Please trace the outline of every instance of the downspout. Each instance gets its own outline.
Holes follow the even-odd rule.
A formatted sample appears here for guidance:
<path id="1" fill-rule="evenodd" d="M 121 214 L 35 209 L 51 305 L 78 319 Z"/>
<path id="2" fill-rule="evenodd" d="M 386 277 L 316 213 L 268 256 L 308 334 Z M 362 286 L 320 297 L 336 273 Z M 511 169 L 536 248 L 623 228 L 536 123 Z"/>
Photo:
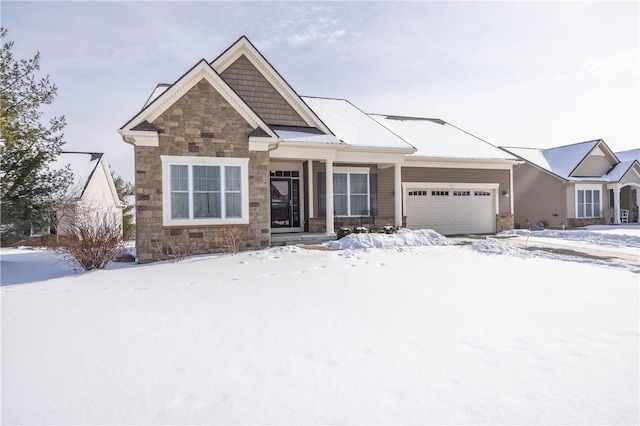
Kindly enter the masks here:
<path id="1" fill-rule="evenodd" d="M 562 199 L 562 227 L 563 231 L 566 228 L 567 224 L 566 210 L 567 189 L 569 185 L 569 183 L 565 181 L 562 188 L 562 195 L 561 193 Z"/>

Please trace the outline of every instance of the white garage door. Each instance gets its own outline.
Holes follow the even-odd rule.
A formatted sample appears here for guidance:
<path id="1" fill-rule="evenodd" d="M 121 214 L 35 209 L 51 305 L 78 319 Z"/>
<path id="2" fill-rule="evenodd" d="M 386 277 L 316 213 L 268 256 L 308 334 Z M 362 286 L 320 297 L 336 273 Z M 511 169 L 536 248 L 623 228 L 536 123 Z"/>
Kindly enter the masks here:
<path id="1" fill-rule="evenodd" d="M 444 235 L 468 234 L 473 233 L 495 233 L 495 207 L 494 191 L 467 189 L 446 189 L 430 188 L 424 189 L 408 190 L 406 201 L 407 228 L 412 229 L 419 229 L 430 228 Z"/>

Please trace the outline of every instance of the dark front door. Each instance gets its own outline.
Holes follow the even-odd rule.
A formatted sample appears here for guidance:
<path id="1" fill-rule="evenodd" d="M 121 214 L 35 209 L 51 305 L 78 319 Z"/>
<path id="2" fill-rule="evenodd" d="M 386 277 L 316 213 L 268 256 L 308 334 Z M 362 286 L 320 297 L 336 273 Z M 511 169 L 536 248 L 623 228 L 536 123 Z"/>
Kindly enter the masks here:
<path id="1" fill-rule="evenodd" d="M 299 179 L 291 178 L 271 178 L 271 228 L 296 228 L 300 226 L 300 190 Z"/>

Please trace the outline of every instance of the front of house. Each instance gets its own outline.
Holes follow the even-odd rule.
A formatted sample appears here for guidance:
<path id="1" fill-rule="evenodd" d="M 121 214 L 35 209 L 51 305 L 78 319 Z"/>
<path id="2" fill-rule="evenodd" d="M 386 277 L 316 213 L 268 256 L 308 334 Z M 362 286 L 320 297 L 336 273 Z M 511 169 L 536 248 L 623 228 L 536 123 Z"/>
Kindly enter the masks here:
<path id="1" fill-rule="evenodd" d="M 514 170 L 514 182 L 516 195 L 515 206 L 515 226 L 527 227 L 550 227 L 554 228 L 579 227 L 596 224 L 614 224 L 638 222 L 638 205 L 640 201 L 640 162 L 632 156 L 619 158 L 602 139 L 545 149 L 505 147 L 505 149 L 522 159 L 526 162 Z"/>
<path id="2" fill-rule="evenodd" d="M 445 234 L 492 233 L 513 227 L 513 206 L 508 196 L 512 191 L 512 170 L 517 158 L 472 136 L 463 143 L 482 145 L 484 151 L 462 156 L 454 152 L 432 152 L 424 138 L 429 132 L 403 135 L 384 121 L 392 118 L 366 114 L 346 100 L 300 97 L 244 36 L 211 62 L 202 60 L 171 85 L 160 85 L 140 112 L 118 130 L 124 140 L 135 146 L 137 250 L 141 263 L 161 259 L 163 250 L 183 243 L 192 246 L 192 253 L 219 252 L 221 241 L 231 228 L 242 231 L 241 249 L 256 249 L 271 246 L 271 235 L 281 233 L 322 233 L 333 235 L 337 227 L 367 224 L 433 228 Z M 463 144 L 445 139 L 431 141 L 432 147 Z M 428 125 L 438 127 L 444 125 L 430 121 Z"/>

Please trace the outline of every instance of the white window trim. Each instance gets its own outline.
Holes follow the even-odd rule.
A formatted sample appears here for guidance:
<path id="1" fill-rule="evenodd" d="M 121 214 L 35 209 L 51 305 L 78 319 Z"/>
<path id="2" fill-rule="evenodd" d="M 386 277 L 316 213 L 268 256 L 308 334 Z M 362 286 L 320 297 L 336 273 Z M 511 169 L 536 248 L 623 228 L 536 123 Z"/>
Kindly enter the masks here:
<path id="1" fill-rule="evenodd" d="M 162 168 L 163 220 L 163 226 L 197 226 L 220 225 L 249 224 L 249 187 L 248 170 L 249 158 L 213 157 L 173 156 L 161 156 Z M 242 216 L 238 218 L 211 218 L 189 219 L 171 219 L 170 170 L 170 165 L 180 165 L 197 166 L 201 165 L 218 166 L 237 166 L 241 168 L 241 190 L 242 192 L 241 201 Z M 190 194 L 192 183 L 189 182 Z"/>
<path id="2" fill-rule="evenodd" d="M 575 184 L 575 196 L 574 198 L 575 202 L 574 206 L 575 210 L 575 217 L 578 219 L 582 219 L 603 218 L 603 186 L 598 184 Z M 589 216 L 579 216 L 578 193 L 580 191 L 584 191 L 586 190 L 591 191 L 595 190 L 599 190 L 599 213 L 596 217 L 595 215 Z"/>
<path id="3" fill-rule="evenodd" d="M 340 174 L 347 174 L 347 203 L 348 215 L 335 215 L 338 217 L 357 217 L 361 216 L 361 212 L 351 212 L 351 187 L 350 183 L 352 174 L 364 174 L 367 178 L 367 206 L 366 210 L 370 210 L 371 208 L 370 204 L 371 198 L 370 168 L 366 167 L 333 167 L 333 175 Z M 335 186 L 333 196 L 335 197 Z M 337 194 L 341 196 L 345 194 Z M 335 200 L 334 202 L 334 208 L 335 206 Z"/>

